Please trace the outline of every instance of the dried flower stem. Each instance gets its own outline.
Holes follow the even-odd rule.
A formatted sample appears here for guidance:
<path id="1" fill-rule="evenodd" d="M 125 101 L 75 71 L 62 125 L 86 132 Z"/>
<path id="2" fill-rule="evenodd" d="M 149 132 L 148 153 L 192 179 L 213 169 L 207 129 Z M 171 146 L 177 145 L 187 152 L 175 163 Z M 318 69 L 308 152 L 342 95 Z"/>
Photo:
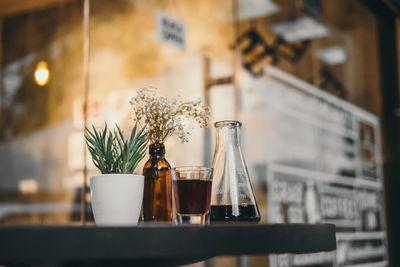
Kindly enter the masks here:
<path id="1" fill-rule="evenodd" d="M 147 127 L 149 138 L 151 143 L 162 143 L 171 135 L 176 134 L 180 139 L 182 143 L 188 142 L 189 132 L 185 130 L 184 122 L 191 119 L 196 121 L 201 128 L 208 127 L 210 113 L 209 108 L 202 105 L 200 99 L 193 101 L 179 101 L 175 99 L 170 99 L 157 95 L 157 88 L 149 87 L 138 90 L 137 95 L 130 100 L 130 101 L 135 113 L 137 121 L 143 121 Z"/>

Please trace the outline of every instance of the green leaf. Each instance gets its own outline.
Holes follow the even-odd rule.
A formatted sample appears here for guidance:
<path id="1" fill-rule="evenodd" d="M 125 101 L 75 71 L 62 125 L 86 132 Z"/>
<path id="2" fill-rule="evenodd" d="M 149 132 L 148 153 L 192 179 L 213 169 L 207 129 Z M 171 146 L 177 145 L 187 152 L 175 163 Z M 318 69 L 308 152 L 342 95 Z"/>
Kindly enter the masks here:
<path id="1" fill-rule="evenodd" d="M 144 157 L 146 153 L 146 149 L 148 142 L 148 136 L 144 126 L 137 133 L 138 127 L 137 122 L 132 129 L 129 140 L 125 136 L 123 132 L 117 124 L 114 131 L 109 130 L 107 124 L 105 123 L 104 129 L 97 130 L 93 125 L 91 130 L 85 126 L 85 131 L 84 135 L 88 150 L 92 157 L 92 160 L 95 166 L 103 173 L 131 173 L 134 171 L 138 164 Z"/>

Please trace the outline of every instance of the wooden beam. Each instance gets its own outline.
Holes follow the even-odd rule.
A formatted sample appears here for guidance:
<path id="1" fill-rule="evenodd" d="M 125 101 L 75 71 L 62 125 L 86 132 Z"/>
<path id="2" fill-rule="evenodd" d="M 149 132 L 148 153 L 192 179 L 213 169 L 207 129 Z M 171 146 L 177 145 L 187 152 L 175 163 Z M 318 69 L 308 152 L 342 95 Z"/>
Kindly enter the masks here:
<path id="1" fill-rule="evenodd" d="M 204 102 L 207 107 L 210 107 L 210 91 L 209 93 L 210 86 L 209 82 L 210 78 L 210 71 L 211 65 L 209 57 L 203 56 L 202 64 L 203 78 L 203 96 Z M 203 162 L 204 166 L 208 166 L 211 162 L 209 156 L 212 155 L 211 140 L 211 129 L 209 128 L 204 128 L 203 157 Z"/>
<path id="2" fill-rule="evenodd" d="M 228 84 L 232 84 L 233 82 L 233 76 L 229 76 L 225 77 L 222 77 L 213 79 L 209 79 L 206 84 L 207 90 L 211 88 L 212 86 Z"/>
<path id="3" fill-rule="evenodd" d="M 396 39 L 395 37 L 396 44 L 396 48 L 397 56 L 396 54 L 397 64 L 397 73 L 399 78 L 400 76 L 400 67 L 399 69 L 400 63 L 400 18 L 396 18 L 395 21 L 395 29 Z M 400 79 L 398 79 L 398 88 L 397 86 L 398 94 L 398 103 L 400 103 L 400 83 Z M 396 114 L 399 118 L 400 116 L 400 104 L 396 106 Z"/>
<path id="4" fill-rule="evenodd" d="M 370 11 L 376 15 L 381 22 L 384 21 L 390 25 L 395 17 L 400 15 L 398 10 L 391 3 L 389 0 L 360 0 L 361 3 L 365 6 L 370 9 Z"/>
<path id="5" fill-rule="evenodd" d="M 3 91 L 3 81 L 2 68 L 3 70 L 2 62 L 2 58 L 3 48 L 2 50 L 3 44 L 3 17 L 0 16 L 0 125 L 2 125 L 3 118 L 2 117 L 2 111 L 3 107 L 2 103 L 3 103 L 2 99 Z"/>
<path id="6" fill-rule="evenodd" d="M 394 17 L 390 18 L 379 18 L 378 23 L 378 37 L 379 59 L 382 100 L 382 118 L 384 162 L 386 208 L 388 238 L 390 253 L 390 266 L 400 266 L 400 240 L 396 237 L 400 236 L 400 215 L 398 212 L 398 203 L 400 203 L 400 194 L 398 193 L 400 188 L 400 180 L 398 179 L 400 171 L 400 142 L 399 138 L 400 132 L 400 118 L 396 116 L 396 108 L 399 107 L 399 92 L 397 87 L 399 86 L 398 75 L 398 66 L 397 55 L 399 50 L 396 46 L 396 22 Z"/>
<path id="7" fill-rule="evenodd" d="M 6 16 L 21 13 L 28 12 L 34 10 L 41 9 L 45 9 L 54 6 L 66 3 L 71 1 L 73 0 L 0 0 L 0 16 Z"/>

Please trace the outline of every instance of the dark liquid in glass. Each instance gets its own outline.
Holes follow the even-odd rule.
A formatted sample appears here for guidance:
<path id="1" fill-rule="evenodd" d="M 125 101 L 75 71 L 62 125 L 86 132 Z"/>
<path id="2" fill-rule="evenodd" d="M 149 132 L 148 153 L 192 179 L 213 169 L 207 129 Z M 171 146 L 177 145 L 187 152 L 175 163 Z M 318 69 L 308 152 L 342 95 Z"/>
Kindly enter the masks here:
<path id="1" fill-rule="evenodd" d="M 258 209 L 255 205 L 249 205 L 245 206 L 239 205 L 239 216 L 233 216 L 232 211 L 232 206 L 230 205 L 222 205 L 220 206 L 211 206 L 210 211 L 210 221 L 213 222 L 259 222 L 261 218 L 260 218 L 259 214 Z"/>
<path id="2" fill-rule="evenodd" d="M 173 180 L 174 190 L 174 197 L 176 205 L 177 213 L 183 215 L 192 215 L 197 214 L 201 215 L 207 213 L 209 208 L 211 196 L 211 189 L 212 181 L 209 179 L 203 179 L 199 180 Z"/>

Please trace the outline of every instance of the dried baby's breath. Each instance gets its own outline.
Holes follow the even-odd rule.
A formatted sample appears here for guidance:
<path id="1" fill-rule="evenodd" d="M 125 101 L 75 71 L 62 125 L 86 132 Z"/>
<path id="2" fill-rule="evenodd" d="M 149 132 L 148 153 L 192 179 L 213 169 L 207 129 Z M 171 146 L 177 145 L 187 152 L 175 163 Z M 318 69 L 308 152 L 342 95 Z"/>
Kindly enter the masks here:
<path id="1" fill-rule="evenodd" d="M 157 89 L 150 87 L 146 87 L 137 91 L 137 95 L 130 100 L 136 116 L 136 120 L 144 122 L 147 125 L 149 138 L 151 143 L 163 143 L 169 135 L 175 134 L 178 136 L 182 143 L 188 142 L 188 137 L 190 134 L 185 128 L 184 122 L 191 119 L 196 121 L 200 128 L 208 127 L 210 113 L 209 108 L 203 105 L 202 104 L 200 99 L 193 101 L 182 101 L 175 99 L 171 99 L 157 95 Z"/>

